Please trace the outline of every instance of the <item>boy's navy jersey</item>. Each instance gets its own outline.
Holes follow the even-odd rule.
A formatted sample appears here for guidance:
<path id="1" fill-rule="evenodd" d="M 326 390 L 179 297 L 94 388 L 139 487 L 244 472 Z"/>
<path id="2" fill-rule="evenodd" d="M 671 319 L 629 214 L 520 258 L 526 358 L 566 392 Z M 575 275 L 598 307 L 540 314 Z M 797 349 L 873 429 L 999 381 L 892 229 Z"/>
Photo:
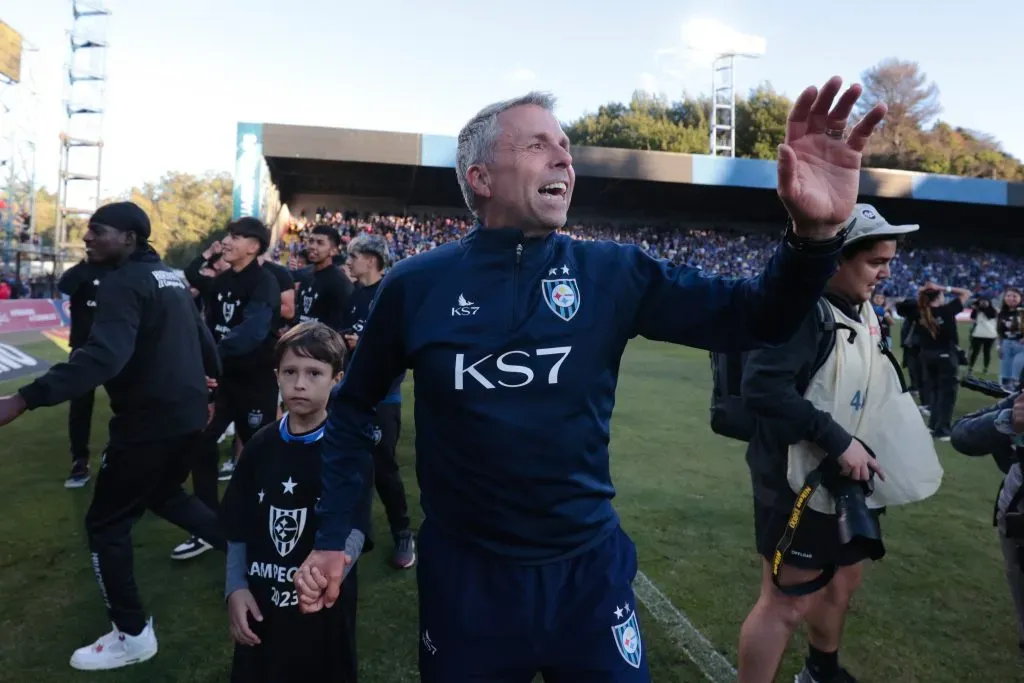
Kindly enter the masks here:
<path id="1" fill-rule="evenodd" d="M 110 422 L 110 445 L 123 446 L 201 431 L 207 422 L 208 393 L 205 377 L 219 378 L 220 367 L 213 341 L 193 303 L 186 284 L 161 262 L 155 251 L 135 253 L 127 263 L 109 272 L 98 288 L 96 314 L 88 341 L 65 362 L 53 366 L 41 377 L 18 390 L 29 408 L 52 406 L 77 397 L 102 384 L 109 395 L 113 416 Z"/>
<path id="2" fill-rule="evenodd" d="M 331 265 L 321 270 L 310 270 L 310 274 L 300 282 L 296 300 L 298 322 L 318 321 L 337 331 L 344 329 L 344 322 L 353 288 L 351 281 L 335 266 Z"/>
<path id="3" fill-rule="evenodd" d="M 274 275 L 255 260 L 239 272 L 228 270 L 212 278 L 198 275 L 204 261 L 200 254 L 186 269 L 185 273 L 191 285 L 200 291 L 203 297 L 206 320 L 217 346 L 223 364 L 225 377 L 247 376 L 251 371 L 273 367 L 273 350 L 276 339 L 274 333 L 280 326 L 281 289 Z"/>
<path id="4" fill-rule="evenodd" d="M 69 345 L 74 349 L 82 346 L 87 341 L 95 313 L 96 303 L 96 293 L 103 278 L 109 272 L 109 268 L 83 260 L 64 272 L 57 284 L 58 290 L 69 297 L 71 323 L 69 337 Z"/>
<path id="5" fill-rule="evenodd" d="M 382 284 L 350 366 L 334 397 L 324 443 L 324 487 L 317 547 L 342 549 L 351 527 L 351 492 L 363 485 L 360 472 L 370 458 L 373 409 L 386 396 L 393 378 L 405 368 L 414 370 L 417 468 L 424 514 L 444 532 L 520 562 L 545 562 L 578 554 L 599 543 L 619 522 L 610 502 L 615 494 L 609 471 L 609 430 L 621 357 L 628 341 L 636 335 L 724 353 L 786 342 L 813 308 L 835 268 L 842 237 L 800 250 L 787 237 L 759 277 L 741 280 L 706 277 L 695 269 L 653 259 L 637 247 L 609 242 L 584 242 L 554 233 L 542 238 L 527 238 L 517 229 L 477 229 L 462 239 L 397 263 Z"/>
<path id="6" fill-rule="evenodd" d="M 374 300 L 379 289 L 381 280 L 371 285 L 356 287 L 350 299 L 350 307 L 345 320 L 344 329 L 361 335 Z M 391 403 L 401 402 L 401 386 L 405 377 L 404 369 L 396 378 L 389 390 L 384 402 Z M 350 353 L 347 359 L 350 363 L 352 357 Z"/>
<path id="7" fill-rule="evenodd" d="M 296 656 L 287 652 L 289 642 L 294 650 L 313 650 L 313 655 L 330 660 L 328 648 L 309 648 L 310 642 L 327 632 L 339 634 L 347 628 L 344 611 L 339 605 L 314 615 L 304 615 L 299 611 L 298 594 L 293 582 L 295 574 L 312 549 L 317 526 L 315 507 L 321 492 L 321 452 L 323 425 L 306 434 L 291 434 L 286 416 L 278 422 L 265 426 L 247 442 L 223 498 L 221 512 L 228 541 L 246 544 L 247 584 L 264 618 L 259 632 L 265 634 L 263 648 L 270 648 L 281 657 Z M 306 670 L 331 671 L 331 665 L 313 666 L 313 662 L 274 662 L 278 670 L 295 669 L 300 663 Z M 364 503 L 368 518 L 370 497 L 366 496 Z M 265 680 L 286 680 L 279 675 Z M 345 662 L 338 661 L 335 666 L 345 668 Z"/>

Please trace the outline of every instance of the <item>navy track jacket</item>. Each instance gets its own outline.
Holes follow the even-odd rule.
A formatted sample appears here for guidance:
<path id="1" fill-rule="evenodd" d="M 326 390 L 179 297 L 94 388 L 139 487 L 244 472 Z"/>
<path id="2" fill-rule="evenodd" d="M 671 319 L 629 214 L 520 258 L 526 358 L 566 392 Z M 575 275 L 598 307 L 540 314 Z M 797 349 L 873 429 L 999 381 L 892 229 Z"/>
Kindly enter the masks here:
<path id="1" fill-rule="evenodd" d="M 706 276 L 696 269 L 653 259 L 635 246 L 608 242 L 584 242 L 554 233 L 542 238 L 527 238 L 517 229 L 476 228 L 460 240 L 399 262 L 382 282 L 348 372 L 336 391 L 325 435 L 317 549 L 344 549 L 371 454 L 374 412 L 398 374 L 408 367 L 414 372 L 417 470 L 424 513 L 442 531 L 462 541 L 520 563 L 543 563 L 585 552 L 617 526 L 608 450 L 610 424 L 621 357 L 628 341 L 636 336 L 714 351 L 739 351 L 786 342 L 808 315 L 835 270 L 841 239 L 802 251 L 784 240 L 761 276 L 740 281 Z"/>

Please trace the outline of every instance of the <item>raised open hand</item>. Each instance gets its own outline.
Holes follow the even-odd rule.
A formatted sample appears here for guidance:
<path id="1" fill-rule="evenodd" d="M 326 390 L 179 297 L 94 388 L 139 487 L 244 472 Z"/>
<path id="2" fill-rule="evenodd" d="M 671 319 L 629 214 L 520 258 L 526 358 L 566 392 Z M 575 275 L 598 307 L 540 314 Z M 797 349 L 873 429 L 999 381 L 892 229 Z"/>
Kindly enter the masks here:
<path id="1" fill-rule="evenodd" d="M 827 239 L 835 235 L 839 227 L 850 217 L 858 196 L 862 153 L 873 131 L 885 116 L 887 109 L 884 103 L 877 104 L 846 134 L 849 117 L 862 92 L 861 85 L 854 84 L 842 94 L 833 108 L 833 102 L 842 85 L 842 79 L 835 75 L 819 90 L 813 86 L 806 88 L 797 99 L 787 121 L 786 141 L 778 149 L 778 195 L 793 220 L 795 232 L 803 238 Z"/>

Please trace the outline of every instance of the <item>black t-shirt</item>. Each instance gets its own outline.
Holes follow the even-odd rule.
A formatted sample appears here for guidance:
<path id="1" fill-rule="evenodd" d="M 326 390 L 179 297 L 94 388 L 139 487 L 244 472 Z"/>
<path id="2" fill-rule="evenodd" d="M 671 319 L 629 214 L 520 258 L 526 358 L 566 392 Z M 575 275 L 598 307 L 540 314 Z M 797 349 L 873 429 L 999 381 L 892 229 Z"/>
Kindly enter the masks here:
<path id="1" fill-rule="evenodd" d="M 292 582 L 295 572 L 313 548 L 317 525 L 315 509 L 320 496 L 321 450 L 324 424 L 309 434 L 293 435 L 289 432 L 286 417 L 261 429 L 246 443 L 222 502 L 222 513 L 228 540 L 246 544 L 249 587 L 264 613 L 273 608 L 290 613 L 299 619 L 298 599 Z"/>
<path id="2" fill-rule="evenodd" d="M 296 298 L 296 318 L 298 322 L 318 321 L 339 332 L 345 328 L 345 319 L 350 306 L 349 301 L 353 291 L 353 284 L 337 267 L 329 266 L 321 270 L 312 271 L 312 276 L 302 280 Z"/>
<path id="3" fill-rule="evenodd" d="M 959 298 L 955 298 L 942 305 L 931 309 L 932 316 L 937 326 L 937 334 L 933 337 L 922 319 L 919 324 L 921 328 L 919 335 L 922 350 L 926 350 L 947 352 L 959 345 L 959 337 L 956 319 L 957 314 L 963 311 L 963 304 Z"/>
<path id="4" fill-rule="evenodd" d="M 280 326 L 281 290 L 270 269 L 264 268 L 255 260 L 239 272 L 230 269 L 211 278 L 198 275 L 204 261 L 201 254 L 184 270 L 189 283 L 200 291 L 204 300 L 205 318 L 218 348 L 223 365 L 225 378 L 250 378 L 253 371 L 273 371 L 273 350 L 276 339 L 275 332 Z"/>
<path id="5" fill-rule="evenodd" d="M 1020 340 L 1022 336 L 1021 313 L 1021 308 L 1009 309 L 1004 306 L 997 314 L 997 331 L 999 339 L 1012 340 Z"/>
<path id="6" fill-rule="evenodd" d="M 96 302 L 96 293 L 103 278 L 109 272 L 108 268 L 85 261 L 81 261 L 63 273 L 58 283 L 58 290 L 69 296 L 71 321 L 69 343 L 72 348 L 78 348 L 85 344 L 88 339 L 95 314 Z"/>
<path id="7" fill-rule="evenodd" d="M 281 292 L 289 291 L 294 289 L 295 282 L 289 270 L 285 267 L 271 260 L 267 260 L 262 265 L 274 276 L 278 283 Z"/>
<path id="8" fill-rule="evenodd" d="M 264 680 L 297 680 L 294 674 L 321 674 L 332 680 L 349 680 L 341 674 L 350 668 L 352 654 L 345 649 L 350 637 L 345 611 L 340 603 L 312 615 L 300 613 L 294 575 L 313 548 L 317 526 L 316 508 L 321 492 L 321 448 L 325 423 L 307 434 L 291 434 L 286 417 L 261 429 L 247 442 L 222 500 L 221 515 L 229 541 L 246 544 L 246 582 L 264 618 L 258 630 L 269 669 Z"/>

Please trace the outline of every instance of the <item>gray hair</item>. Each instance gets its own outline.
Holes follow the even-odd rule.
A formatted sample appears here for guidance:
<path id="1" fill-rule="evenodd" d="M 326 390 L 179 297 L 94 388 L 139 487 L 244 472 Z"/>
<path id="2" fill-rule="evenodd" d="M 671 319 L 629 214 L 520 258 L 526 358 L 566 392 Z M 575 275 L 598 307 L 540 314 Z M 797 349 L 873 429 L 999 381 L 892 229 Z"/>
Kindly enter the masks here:
<path id="1" fill-rule="evenodd" d="M 391 263 L 391 256 L 389 247 L 386 240 L 383 236 L 376 234 L 363 232 L 351 240 L 348 245 L 347 250 L 348 254 L 367 254 L 375 256 L 379 259 L 382 270 L 387 269 Z"/>
<path id="2" fill-rule="evenodd" d="M 516 107 L 530 105 L 539 106 L 550 112 L 554 111 L 556 101 L 555 97 L 548 93 L 533 91 L 523 96 L 491 104 L 479 111 L 461 130 L 458 137 L 456 160 L 457 178 L 467 207 L 476 215 L 477 198 L 468 181 L 468 171 L 471 165 L 489 162 L 492 158 L 495 143 L 501 131 L 497 121 L 500 114 Z"/>

